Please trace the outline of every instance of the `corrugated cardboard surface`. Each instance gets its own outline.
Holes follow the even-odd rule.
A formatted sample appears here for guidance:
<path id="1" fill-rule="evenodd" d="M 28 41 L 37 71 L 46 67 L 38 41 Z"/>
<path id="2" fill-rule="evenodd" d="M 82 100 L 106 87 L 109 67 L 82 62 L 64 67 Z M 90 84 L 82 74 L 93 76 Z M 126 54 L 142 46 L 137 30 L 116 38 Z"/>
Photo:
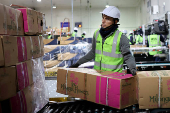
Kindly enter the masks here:
<path id="1" fill-rule="evenodd" d="M 60 41 L 60 45 L 66 45 L 71 43 L 75 41 L 73 40 L 69 41 L 71 40 L 67 41 Z"/>
<path id="2" fill-rule="evenodd" d="M 61 61 L 56 60 L 53 60 L 49 61 L 43 61 L 45 69 L 46 68 L 50 68 L 59 64 Z"/>
<path id="3" fill-rule="evenodd" d="M 163 70 L 161 71 L 148 71 L 140 72 L 137 74 L 137 78 L 138 94 L 138 99 L 139 107 L 142 109 L 146 109 L 159 108 L 159 86 L 159 79 L 158 75 L 160 75 L 161 80 L 160 85 L 160 108 L 170 108 L 170 71 L 168 70 Z"/>
<path id="4" fill-rule="evenodd" d="M 58 60 L 68 60 L 76 56 L 78 54 L 75 54 L 67 52 L 68 53 L 58 54 Z"/>
<path id="5" fill-rule="evenodd" d="M 15 94 L 16 95 L 6 100 L 0 102 L 0 112 L 5 113 L 33 113 L 35 108 L 34 97 L 33 98 L 34 92 L 34 84 L 30 86 L 29 86 L 23 90 Z"/>
<path id="6" fill-rule="evenodd" d="M 37 12 L 38 20 L 37 18 L 38 28 L 38 33 L 36 34 L 43 34 L 43 13 L 36 11 Z"/>
<path id="7" fill-rule="evenodd" d="M 51 52 L 52 51 L 58 47 L 62 45 L 45 45 L 44 48 L 44 52 L 47 53 Z M 51 39 L 44 39 L 47 40 L 53 40 Z"/>
<path id="8" fill-rule="evenodd" d="M 57 92 L 65 94 L 67 94 L 70 96 L 76 97 L 90 101 L 101 104 L 110 106 L 116 108 L 121 109 L 134 104 L 136 103 L 136 99 L 135 97 L 136 93 L 135 86 L 135 81 L 134 77 L 130 77 L 133 75 L 127 75 L 128 77 L 127 79 L 125 74 L 122 78 L 122 74 L 118 75 L 112 72 L 108 72 L 99 71 L 91 69 L 87 69 L 83 68 L 79 69 L 74 69 L 68 68 L 70 69 L 59 69 L 57 75 Z M 107 89 L 108 91 L 107 93 L 108 95 L 106 100 L 106 93 Z M 107 88 L 107 79 L 108 81 L 108 89 Z"/>
<path id="9" fill-rule="evenodd" d="M 135 49 L 139 48 L 146 47 L 146 45 L 130 45 L 130 48 L 137 48 Z M 143 54 L 145 52 L 133 52 L 133 54 Z"/>
<path id="10" fill-rule="evenodd" d="M 23 23 L 23 19 L 21 11 L 15 9 L 8 6 L 7 6 L 0 4 L 0 16 L 1 14 L 0 23 L 0 34 L 3 35 L 1 34 L 6 35 L 24 35 Z"/>
<path id="11" fill-rule="evenodd" d="M 17 9 L 21 11 L 23 15 L 24 29 L 25 34 L 30 35 L 34 35 L 38 32 L 38 28 L 37 17 L 36 11 L 29 8 L 18 8 L 20 9 Z"/>
<path id="12" fill-rule="evenodd" d="M 0 68 L 0 101 L 4 100 L 16 95 L 17 91 L 17 82 L 16 71 L 16 67 L 12 66 L 14 67 L 10 67 Z"/>
<path id="13" fill-rule="evenodd" d="M 24 37 L 18 36 L 1 36 L 3 46 L 4 58 L 5 62 L 5 66 L 17 65 L 15 64 L 21 62 L 34 58 L 37 58 L 43 56 L 44 54 L 44 50 L 43 39 L 40 35 L 39 37 L 37 36 L 22 36 Z"/>
<path id="14" fill-rule="evenodd" d="M 71 37 L 58 37 L 58 41 L 64 41 L 70 38 Z"/>
<path id="15" fill-rule="evenodd" d="M 3 47 L 1 37 L 0 40 L 0 66 L 3 66 L 4 64 L 4 58 Z"/>

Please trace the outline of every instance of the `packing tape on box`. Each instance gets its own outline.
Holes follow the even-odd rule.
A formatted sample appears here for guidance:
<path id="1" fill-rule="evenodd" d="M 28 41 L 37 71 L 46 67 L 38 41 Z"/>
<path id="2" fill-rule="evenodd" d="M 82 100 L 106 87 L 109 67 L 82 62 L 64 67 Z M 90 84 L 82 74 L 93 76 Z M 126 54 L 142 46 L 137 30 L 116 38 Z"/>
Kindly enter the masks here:
<path id="1" fill-rule="evenodd" d="M 157 72 L 156 72 L 159 78 L 159 92 L 158 97 L 159 95 L 158 104 L 159 109 L 161 106 L 160 102 L 161 96 L 161 80 L 162 82 L 161 75 Z"/>
<path id="2" fill-rule="evenodd" d="M 33 45 L 31 36 L 30 36 L 31 48 L 32 56 L 32 60 L 33 58 Z"/>
<path id="3" fill-rule="evenodd" d="M 17 16 L 17 10 L 15 10 L 16 14 L 15 12 L 16 21 L 16 25 L 17 29 L 16 28 L 17 32 L 17 36 L 18 34 L 18 22 L 17 18 L 18 14 Z"/>
<path id="4" fill-rule="evenodd" d="M 106 105 L 108 105 L 108 80 L 109 78 L 107 76 L 107 81 L 106 94 Z"/>
<path id="5" fill-rule="evenodd" d="M 23 60 L 27 60 L 25 58 L 25 52 L 24 48 L 25 50 L 23 38 L 21 37 L 20 36 L 21 40 L 22 47 L 22 51 L 23 55 L 22 53 L 23 56 Z"/>
<path id="6" fill-rule="evenodd" d="M 4 11 L 4 22 L 3 26 L 5 31 L 5 34 L 7 34 L 7 17 L 5 5 L 3 5 Z"/>
<path id="7" fill-rule="evenodd" d="M 68 74 L 68 70 L 67 68 L 66 79 L 66 96 L 67 94 L 67 82 Z"/>
<path id="8" fill-rule="evenodd" d="M 39 45 L 40 51 L 40 55 L 42 53 L 41 50 L 41 44 L 39 36 L 38 37 Z"/>

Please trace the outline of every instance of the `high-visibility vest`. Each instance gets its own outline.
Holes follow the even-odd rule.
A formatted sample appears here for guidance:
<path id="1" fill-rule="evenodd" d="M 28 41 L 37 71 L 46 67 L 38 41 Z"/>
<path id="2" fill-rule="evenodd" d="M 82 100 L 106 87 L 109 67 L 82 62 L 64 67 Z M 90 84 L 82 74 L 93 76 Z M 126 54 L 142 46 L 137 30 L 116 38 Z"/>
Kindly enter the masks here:
<path id="1" fill-rule="evenodd" d="M 48 39 L 51 39 L 51 35 L 50 36 L 49 34 Z"/>
<path id="2" fill-rule="evenodd" d="M 124 59 L 121 53 L 119 48 L 121 35 L 123 35 L 121 34 L 123 33 L 118 30 L 115 31 L 111 36 L 107 37 L 107 38 L 104 43 L 103 45 L 102 42 L 102 37 L 99 32 L 99 31 L 98 29 L 95 33 L 96 45 L 95 56 L 95 60 L 94 69 L 102 70 L 106 71 L 121 72 L 122 72 L 123 68 L 123 63 Z"/>
<path id="3" fill-rule="evenodd" d="M 136 44 L 141 43 L 143 43 L 143 36 L 142 38 L 139 34 L 136 39 Z"/>
<path id="4" fill-rule="evenodd" d="M 72 35 L 72 37 L 75 37 L 77 33 L 78 32 L 73 32 Z"/>
<path id="5" fill-rule="evenodd" d="M 129 41 L 129 44 L 132 45 L 131 41 L 130 43 L 130 37 L 133 35 L 129 35 L 128 37 Z"/>
<path id="6" fill-rule="evenodd" d="M 149 47 L 154 47 L 161 46 L 160 37 L 160 35 L 152 34 L 154 35 L 149 35 L 148 38 Z M 152 55 L 160 54 L 163 52 L 159 51 L 150 51 L 149 54 Z"/>

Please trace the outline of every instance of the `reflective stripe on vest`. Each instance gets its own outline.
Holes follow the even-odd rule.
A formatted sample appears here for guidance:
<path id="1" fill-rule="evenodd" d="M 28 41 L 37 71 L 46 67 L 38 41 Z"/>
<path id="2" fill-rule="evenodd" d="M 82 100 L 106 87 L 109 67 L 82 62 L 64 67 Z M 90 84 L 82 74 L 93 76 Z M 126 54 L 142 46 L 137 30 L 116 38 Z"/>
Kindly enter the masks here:
<path id="1" fill-rule="evenodd" d="M 112 52 L 111 53 L 103 51 L 103 55 L 117 58 L 121 58 L 122 56 L 122 54 L 117 54 L 115 53 L 116 49 L 116 43 L 113 42 L 117 42 L 118 34 L 119 36 L 119 31 L 117 30 L 114 37 L 115 37 L 113 41 L 112 50 Z M 101 54 L 101 50 L 97 50 L 97 48 L 95 52 L 98 54 Z M 99 34 L 99 31 L 97 31 L 96 34 L 96 41 Z"/>
<path id="2" fill-rule="evenodd" d="M 124 62 L 123 55 L 121 53 L 119 49 L 120 40 L 122 33 L 117 30 L 115 33 L 110 36 L 105 40 L 104 44 L 102 44 L 102 38 L 100 34 L 99 33 L 99 29 L 96 33 L 95 31 L 96 46 L 95 55 L 95 62 L 94 69 L 98 69 L 107 71 L 122 72 L 123 68 L 123 60 Z M 103 49 L 102 47 L 103 45 Z"/>

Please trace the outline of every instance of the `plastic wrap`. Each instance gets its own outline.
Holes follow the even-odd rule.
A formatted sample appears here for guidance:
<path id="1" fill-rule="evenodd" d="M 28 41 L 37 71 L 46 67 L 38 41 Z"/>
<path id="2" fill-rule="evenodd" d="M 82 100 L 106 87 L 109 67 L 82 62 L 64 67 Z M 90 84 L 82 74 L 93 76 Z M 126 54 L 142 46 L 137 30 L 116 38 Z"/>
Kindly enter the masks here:
<path id="1" fill-rule="evenodd" d="M 53 45 L 48 46 L 50 45 L 45 45 L 45 51 L 49 51 L 47 52 L 46 52 L 43 58 L 44 64 L 44 66 L 48 68 L 47 70 L 45 67 L 45 71 L 47 71 L 54 68 L 59 67 L 68 67 L 75 63 L 82 57 L 88 53 L 91 49 L 91 44 L 88 43 L 83 41 L 78 41 L 80 42 L 75 45 L 65 45 L 61 46 L 63 45 L 57 46 L 58 45 L 52 46 Z M 56 65 L 51 65 L 54 64 L 55 61 L 55 64 Z M 58 60 L 58 63 L 56 63 L 57 62 Z M 50 49 L 51 46 L 51 50 Z"/>
<path id="2" fill-rule="evenodd" d="M 45 84 L 45 74 L 44 70 L 43 59 L 41 58 L 36 58 L 38 59 L 33 59 L 32 62 L 32 66 L 33 72 L 32 70 L 34 85 L 33 99 L 34 101 L 33 100 L 34 104 L 34 113 L 36 113 L 41 109 L 48 103 L 49 99 L 48 90 L 46 85 Z"/>

